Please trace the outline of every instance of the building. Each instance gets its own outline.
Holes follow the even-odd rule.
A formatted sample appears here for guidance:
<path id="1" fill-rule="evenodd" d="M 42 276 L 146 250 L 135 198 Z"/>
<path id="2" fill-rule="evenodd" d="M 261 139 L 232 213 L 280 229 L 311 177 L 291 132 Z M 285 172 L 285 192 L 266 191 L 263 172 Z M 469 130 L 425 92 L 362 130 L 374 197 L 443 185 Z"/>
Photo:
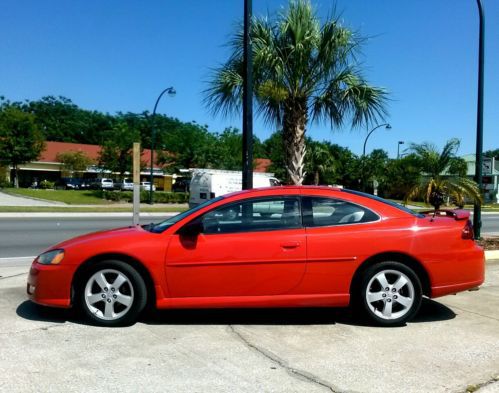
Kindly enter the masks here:
<path id="1" fill-rule="evenodd" d="M 498 187 L 499 181 L 499 161 L 495 158 L 484 157 L 482 169 L 483 177 L 483 186 L 484 202 L 488 202 L 499 203 L 499 191 Z M 468 167 L 467 172 L 467 176 L 474 178 L 475 172 L 476 154 L 470 154 L 462 157 L 466 162 Z"/>
<path id="2" fill-rule="evenodd" d="M 104 170 L 97 165 L 101 149 L 101 146 L 97 145 L 47 141 L 45 144 L 45 149 L 41 154 L 38 160 L 18 166 L 19 185 L 22 187 L 29 187 L 35 182 L 39 183 L 44 180 L 56 182 L 62 177 L 63 168 L 63 164 L 57 160 L 57 154 L 66 152 L 82 152 L 95 163 L 87 167 L 85 171 L 77 176 L 86 179 L 109 177 L 117 180 L 118 174 L 113 174 L 109 171 Z M 158 190 L 163 190 L 170 191 L 175 175 L 168 175 L 164 174 L 163 168 L 155 162 L 153 169 L 154 182 Z M 150 173 L 150 157 L 151 153 L 150 149 L 143 149 L 141 161 L 148 164 L 141 170 L 141 181 L 149 181 Z M 271 163 L 270 159 L 255 159 L 255 172 L 266 172 Z M 10 181 L 12 175 L 12 169 L 7 167 L 6 180 Z"/>

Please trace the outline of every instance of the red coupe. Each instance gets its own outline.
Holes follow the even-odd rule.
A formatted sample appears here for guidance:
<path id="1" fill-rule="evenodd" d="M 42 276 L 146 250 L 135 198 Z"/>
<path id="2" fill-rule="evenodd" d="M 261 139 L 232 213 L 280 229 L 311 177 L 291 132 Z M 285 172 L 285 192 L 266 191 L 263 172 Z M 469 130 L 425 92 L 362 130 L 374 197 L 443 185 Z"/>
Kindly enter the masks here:
<path id="1" fill-rule="evenodd" d="M 304 187 L 277 187 L 239 192 L 212 199 L 196 207 L 157 224 L 124 228 L 85 235 L 58 244 L 36 258 L 29 273 L 27 291 L 30 299 L 39 304 L 58 307 L 77 307 L 93 322 L 105 327 L 132 324 L 148 303 L 158 308 L 282 307 L 342 307 L 352 304 L 362 310 L 373 322 L 383 325 L 399 325 L 409 320 L 417 313 L 423 296 L 433 298 L 477 287 L 484 281 L 484 251 L 473 241 L 473 231 L 468 212 L 458 210 L 418 214 L 402 206 L 371 195 L 336 188 Z"/>

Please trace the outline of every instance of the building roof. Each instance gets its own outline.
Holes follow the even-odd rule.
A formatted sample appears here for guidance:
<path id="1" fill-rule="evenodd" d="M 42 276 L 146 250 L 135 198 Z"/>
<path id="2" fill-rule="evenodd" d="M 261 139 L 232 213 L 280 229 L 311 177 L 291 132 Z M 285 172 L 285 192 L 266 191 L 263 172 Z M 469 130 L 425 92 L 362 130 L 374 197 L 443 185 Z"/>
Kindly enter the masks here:
<path id="1" fill-rule="evenodd" d="M 59 153 L 72 152 L 82 152 L 89 158 L 97 163 L 101 149 L 101 146 L 97 145 L 62 142 L 47 141 L 45 144 L 45 148 L 37 162 L 58 163 L 57 156 Z M 267 172 L 271 164 L 271 159 L 256 158 L 254 172 L 258 172 L 262 173 Z M 148 163 L 150 162 L 150 157 L 151 153 L 150 149 L 143 149 L 141 157 L 141 161 Z M 155 155 L 155 164 L 154 168 L 159 169 L 160 167 L 157 163 L 157 155 Z"/>
<path id="2" fill-rule="evenodd" d="M 254 172 L 258 172 L 262 173 L 267 172 L 272 163 L 270 159 L 261 158 L 257 158 L 254 160 L 255 162 Z"/>
<path id="3" fill-rule="evenodd" d="M 96 162 L 98 161 L 101 148 L 99 145 L 83 144 L 62 142 L 47 141 L 45 144 L 45 150 L 42 152 L 40 157 L 37 162 L 58 163 L 57 156 L 59 153 L 74 152 L 83 152 L 87 157 Z M 150 162 L 150 156 L 151 152 L 150 149 L 143 149 L 141 157 L 141 161 L 148 163 Z M 157 165 L 157 154 L 155 160 L 155 168 L 160 168 Z"/>

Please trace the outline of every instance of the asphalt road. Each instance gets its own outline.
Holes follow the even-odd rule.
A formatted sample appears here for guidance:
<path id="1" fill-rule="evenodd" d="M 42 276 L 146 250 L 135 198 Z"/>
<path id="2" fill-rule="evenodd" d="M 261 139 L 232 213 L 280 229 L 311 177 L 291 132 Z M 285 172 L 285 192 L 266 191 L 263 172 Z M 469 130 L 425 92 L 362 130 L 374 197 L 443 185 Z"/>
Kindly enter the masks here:
<path id="1" fill-rule="evenodd" d="M 0 258 L 33 256 L 37 255 L 45 249 L 61 241 L 83 234 L 108 229 L 131 225 L 131 218 L 121 217 L 114 217 L 56 218 L 0 218 Z M 493 233 L 499 235 L 499 213 L 495 214 L 485 214 L 482 216 L 483 222 L 482 234 Z M 165 218 L 164 216 L 157 216 L 153 217 L 144 217 L 140 219 L 142 224 L 153 222 L 158 222 Z"/>
<path id="2" fill-rule="evenodd" d="M 112 217 L 56 218 L 0 218 L 0 258 L 33 256 L 37 255 L 45 249 L 61 241 L 83 234 L 103 230 L 127 226 L 132 225 L 132 217 Z M 164 219 L 164 215 L 155 217 L 141 217 L 141 224 L 146 224 L 152 222 L 158 222 Z"/>
<path id="3" fill-rule="evenodd" d="M 478 292 L 466 292 L 433 300 L 425 300 L 416 318 L 404 327 L 382 328 L 367 326 L 344 309 L 184 310 L 156 312 L 128 328 L 107 329 L 90 326 L 66 310 L 40 308 L 25 299 L 27 267 L 0 266 L 0 392 L 96 392 L 109 391 L 132 392 L 264 392 L 289 393 L 293 392 L 440 393 L 476 391 L 483 393 L 499 392 L 499 262 L 487 263 L 486 282 Z"/>

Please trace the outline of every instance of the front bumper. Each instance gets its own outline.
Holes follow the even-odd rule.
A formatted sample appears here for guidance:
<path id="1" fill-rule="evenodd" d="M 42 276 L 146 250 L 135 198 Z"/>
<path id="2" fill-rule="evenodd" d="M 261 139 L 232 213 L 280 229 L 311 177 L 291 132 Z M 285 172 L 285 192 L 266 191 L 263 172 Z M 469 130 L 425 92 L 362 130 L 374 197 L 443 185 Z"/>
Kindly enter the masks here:
<path id="1" fill-rule="evenodd" d="M 27 287 L 27 292 L 29 299 L 38 304 L 55 307 L 67 308 L 71 307 L 71 281 L 75 270 L 75 266 L 69 265 L 42 265 L 37 263 L 33 263 L 28 274 Z"/>

